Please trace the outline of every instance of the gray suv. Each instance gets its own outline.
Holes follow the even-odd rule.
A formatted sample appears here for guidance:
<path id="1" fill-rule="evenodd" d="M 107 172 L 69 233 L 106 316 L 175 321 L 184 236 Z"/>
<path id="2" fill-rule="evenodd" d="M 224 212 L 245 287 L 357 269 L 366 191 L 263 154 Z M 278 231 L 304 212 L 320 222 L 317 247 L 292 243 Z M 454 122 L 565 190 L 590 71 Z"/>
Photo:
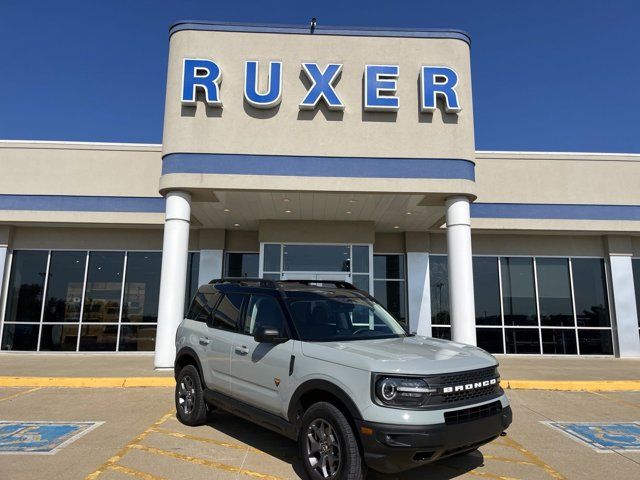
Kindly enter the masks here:
<path id="1" fill-rule="evenodd" d="M 368 467 L 386 473 L 401 472 L 445 457 L 467 453 L 499 436 L 512 422 L 510 405 L 501 387 L 495 358 L 477 347 L 409 334 L 374 298 L 346 282 L 276 281 L 260 279 L 221 279 L 199 288 L 187 315 L 177 330 L 175 371 L 176 383 L 175 398 L 178 420 L 190 426 L 205 424 L 209 410 L 219 407 L 296 440 L 309 479 L 363 479 Z"/>

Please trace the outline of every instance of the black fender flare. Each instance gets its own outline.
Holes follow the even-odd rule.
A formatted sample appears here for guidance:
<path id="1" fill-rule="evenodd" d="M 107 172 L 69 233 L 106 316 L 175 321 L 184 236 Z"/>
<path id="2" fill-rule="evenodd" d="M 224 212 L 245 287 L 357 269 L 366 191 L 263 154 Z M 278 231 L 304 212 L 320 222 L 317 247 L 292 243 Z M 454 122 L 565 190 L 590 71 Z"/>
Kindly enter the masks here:
<path id="1" fill-rule="evenodd" d="M 361 420 L 363 418 L 358 408 L 348 394 L 341 388 L 327 380 L 319 379 L 313 379 L 305 382 L 297 388 L 291 398 L 287 414 L 289 420 L 292 424 L 296 422 L 296 411 L 302 396 L 306 393 L 313 390 L 320 390 L 328 392 L 339 400 L 346 408 L 353 419 Z"/>
<path id="2" fill-rule="evenodd" d="M 203 376 L 203 370 L 198 356 L 196 352 L 190 347 L 182 347 L 176 355 L 176 358 L 174 364 L 174 377 L 176 380 L 179 372 L 177 367 L 180 361 L 185 358 L 190 358 L 188 359 L 193 360 L 188 363 L 193 363 L 196 367 L 200 376 L 200 379 L 204 387 L 206 388 L 205 380 Z"/>

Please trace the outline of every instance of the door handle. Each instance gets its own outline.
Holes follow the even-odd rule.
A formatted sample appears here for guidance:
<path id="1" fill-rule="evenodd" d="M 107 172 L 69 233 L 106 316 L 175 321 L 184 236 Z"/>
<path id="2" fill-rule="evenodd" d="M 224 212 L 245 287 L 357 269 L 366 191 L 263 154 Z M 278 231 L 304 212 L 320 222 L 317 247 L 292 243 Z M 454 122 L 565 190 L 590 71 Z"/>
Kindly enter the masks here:
<path id="1" fill-rule="evenodd" d="M 242 347 L 236 346 L 235 349 L 235 353 L 239 355 L 247 355 L 249 352 L 248 348 L 245 346 L 240 346 Z"/>
<path id="2" fill-rule="evenodd" d="M 199 337 L 199 343 L 204 346 L 209 345 L 211 341 L 209 338 L 205 337 Z"/>

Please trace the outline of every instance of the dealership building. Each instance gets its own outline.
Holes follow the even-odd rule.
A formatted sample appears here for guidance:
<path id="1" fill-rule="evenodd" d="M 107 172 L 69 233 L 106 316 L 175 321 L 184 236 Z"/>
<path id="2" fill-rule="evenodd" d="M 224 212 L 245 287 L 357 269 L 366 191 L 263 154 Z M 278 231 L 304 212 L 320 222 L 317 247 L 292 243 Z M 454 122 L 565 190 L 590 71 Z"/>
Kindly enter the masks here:
<path id="1" fill-rule="evenodd" d="M 220 277 L 284 279 L 345 280 L 372 294 L 414 333 L 479 345 L 493 353 L 640 357 L 640 154 L 480 151 L 475 148 L 469 37 L 459 31 L 314 28 L 180 22 L 171 29 L 162 145 L 0 140 L 0 351 L 57 352 L 155 352 L 155 367 L 172 366 L 175 331 L 197 286 Z"/>

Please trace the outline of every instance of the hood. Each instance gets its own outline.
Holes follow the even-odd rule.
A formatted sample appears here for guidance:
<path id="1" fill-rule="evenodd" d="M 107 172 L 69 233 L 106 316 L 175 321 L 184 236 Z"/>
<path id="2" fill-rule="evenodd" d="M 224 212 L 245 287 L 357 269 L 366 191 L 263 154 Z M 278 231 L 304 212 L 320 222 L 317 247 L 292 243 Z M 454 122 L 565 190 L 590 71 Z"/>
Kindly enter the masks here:
<path id="1" fill-rule="evenodd" d="M 420 336 L 387 339 L 326 342 L 302 342 L 302 351 L 304 355 L 313 358 L 372 372 L 408 374 L 435 374 L 473 370 L 497 365 L 496 359 L 485 351 L 476 347 L 455 342 Z"/>

